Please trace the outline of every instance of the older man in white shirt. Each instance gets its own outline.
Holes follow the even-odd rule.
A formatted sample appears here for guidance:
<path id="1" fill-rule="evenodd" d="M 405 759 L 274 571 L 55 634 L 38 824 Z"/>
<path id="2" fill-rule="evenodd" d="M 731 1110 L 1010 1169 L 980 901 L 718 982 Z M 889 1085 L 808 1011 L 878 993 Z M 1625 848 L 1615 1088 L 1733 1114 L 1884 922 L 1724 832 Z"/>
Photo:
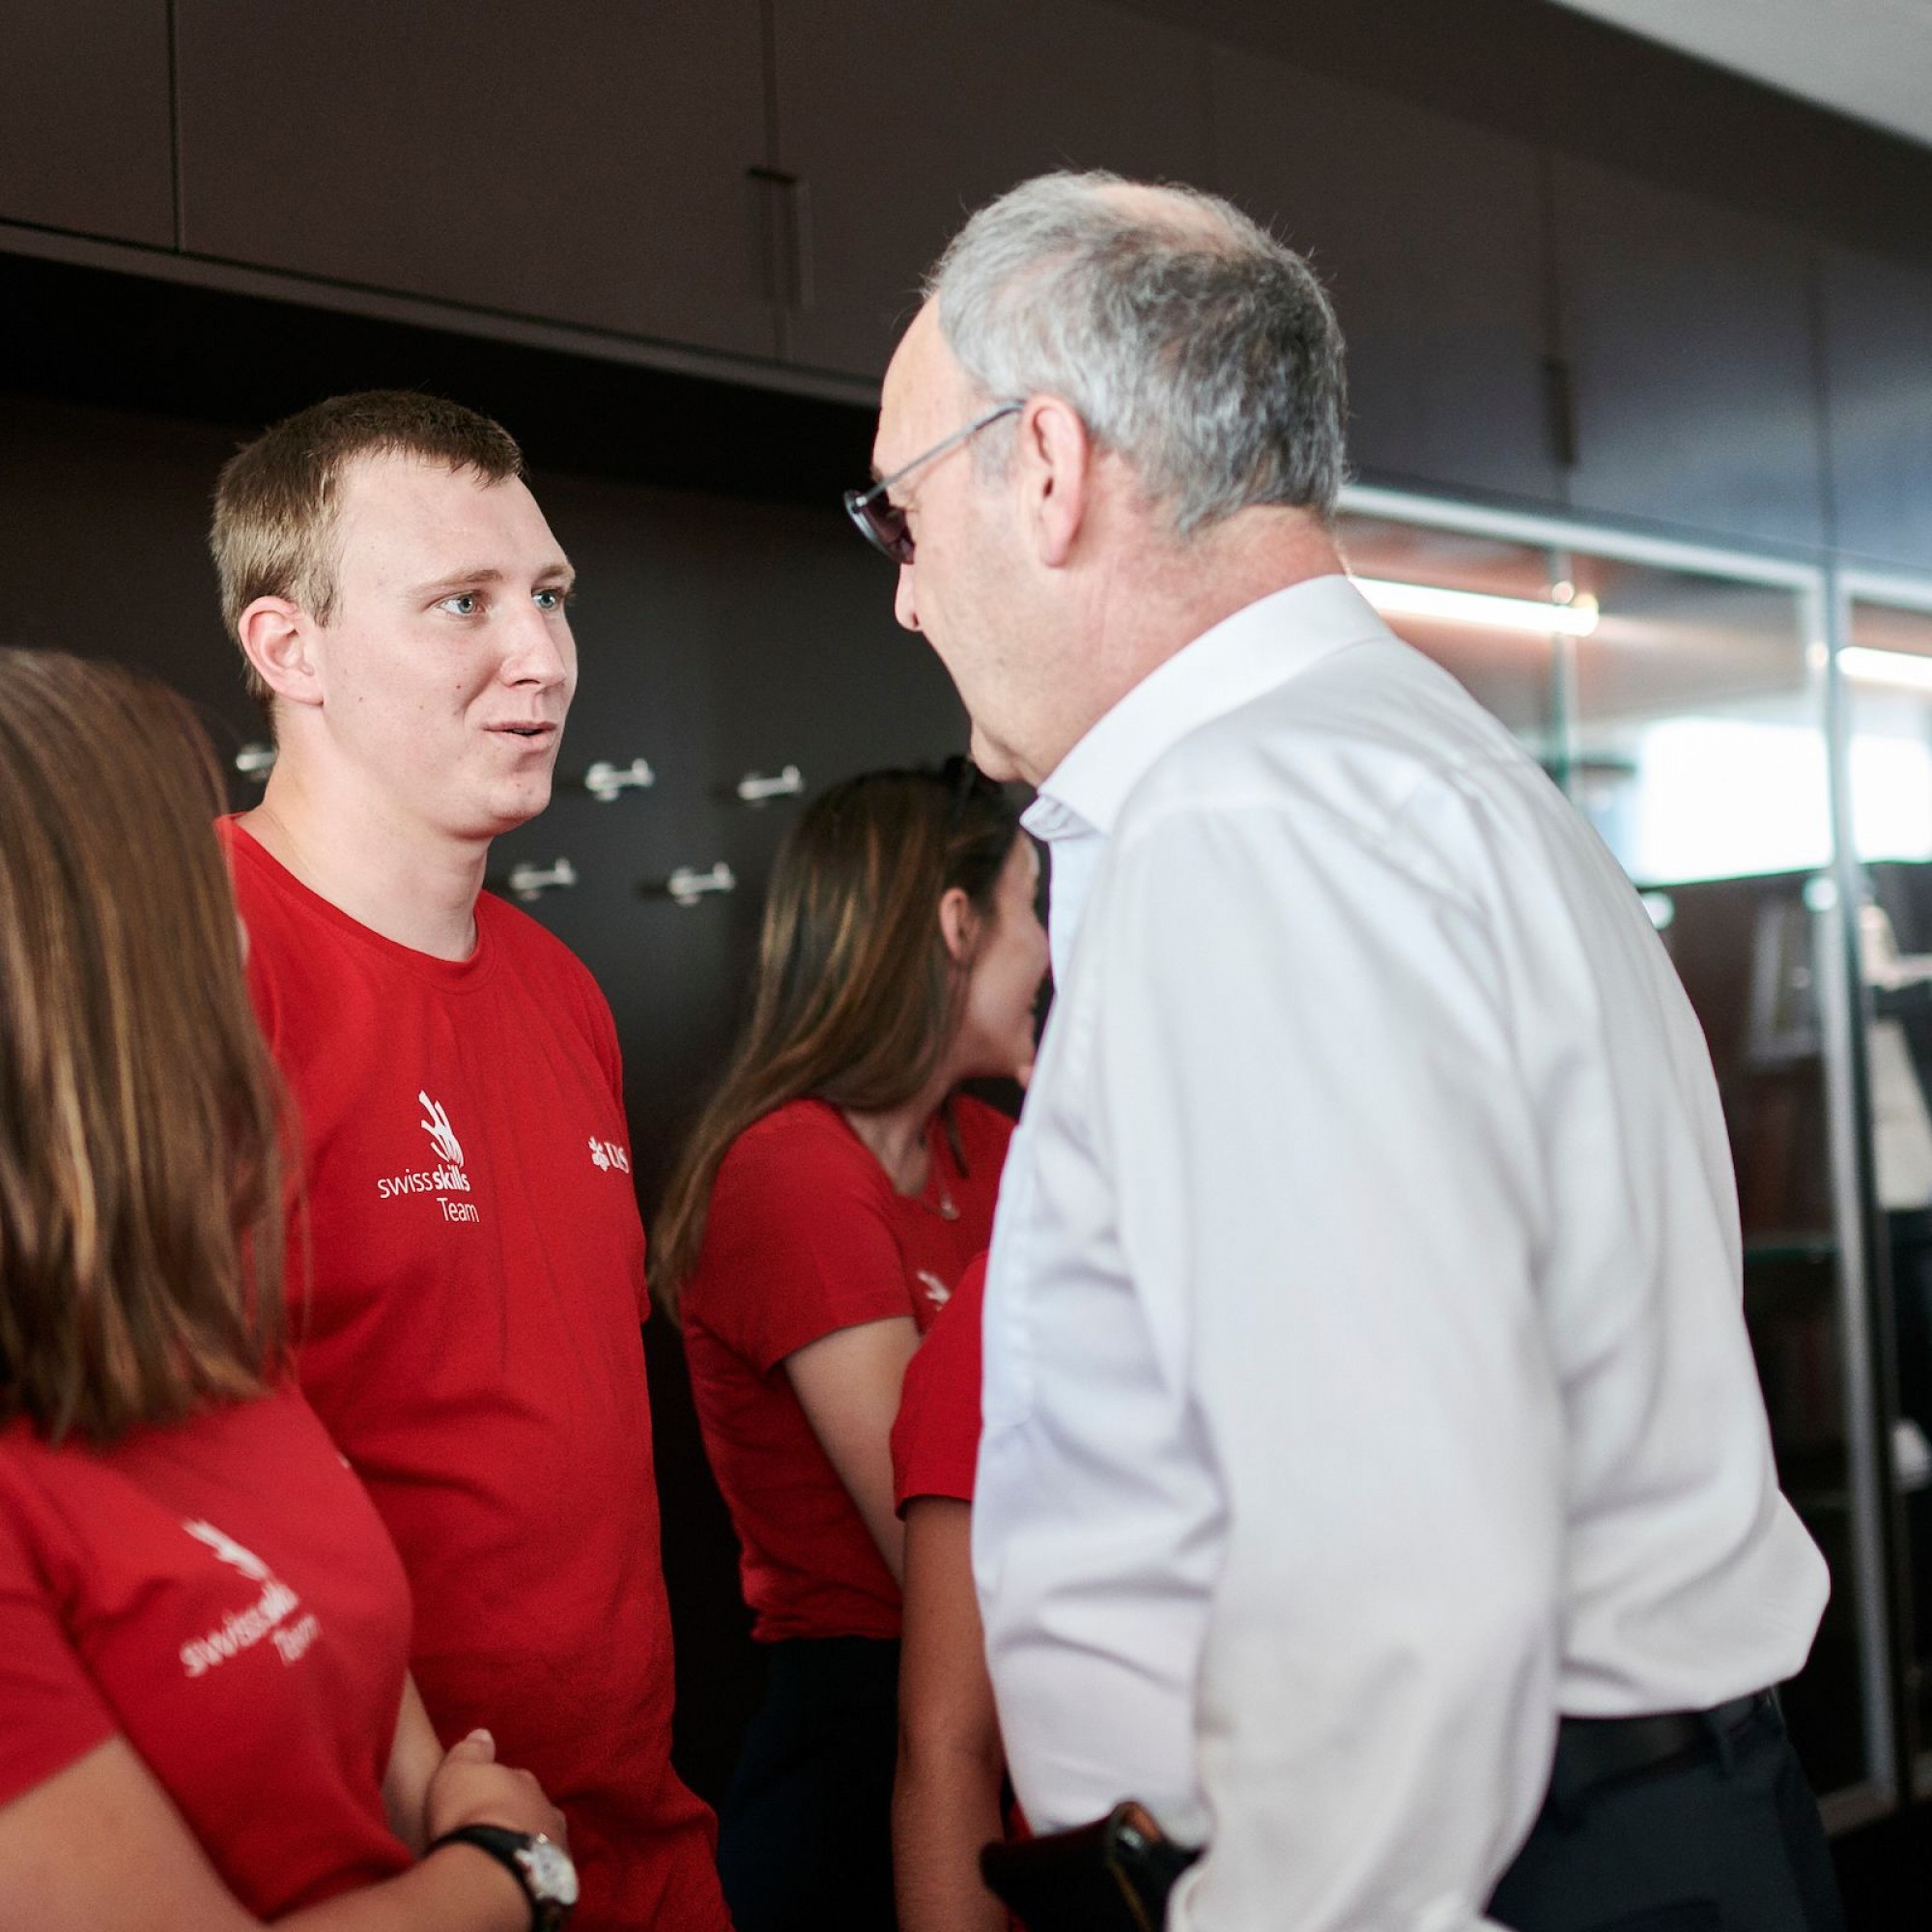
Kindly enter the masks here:
<path id="1" fill-rule="evenodd" d="M 1012 1782 L 1036 1831 L 1071 1828 L 1134 1796 L 1205 1855 L 1173 1892 L 1169 1922 L 1204 1932 L 1745 1927 L 1817 1932 L 1839 1922 L 1822 1833 L 1767 1689 L 1802 1666 L 1828 1591 L 1824 1563 L 1779 1493 L 1741 1312 L 1738 1225 L 1724 1127 L 1700 1030 L 1629 883 L 1538 767 L 1452 680 L 1393 637 L 1346 580 L 1328 526 L 1343 469 L 1341 340 L 1307 267 L 1221 201 L 1189 192 L 1062 175 L 1027 184 L 975 217 L 942 260 L 885 382 L 873 487 L 847 506 L 899 566 L 898 618 L 927 636 L 961 690 L 983 768 L 1039 787 L 1028 823 L 1052 848 L 1056 1005 L 1006 1172 L 989 1279 L 975 1565 Z"/>

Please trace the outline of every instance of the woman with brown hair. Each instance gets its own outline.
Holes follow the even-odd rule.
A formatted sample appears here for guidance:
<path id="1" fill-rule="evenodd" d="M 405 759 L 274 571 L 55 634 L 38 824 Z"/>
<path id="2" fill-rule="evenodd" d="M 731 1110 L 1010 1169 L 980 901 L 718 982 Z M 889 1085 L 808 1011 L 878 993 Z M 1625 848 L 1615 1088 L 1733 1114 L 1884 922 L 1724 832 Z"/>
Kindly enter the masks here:
<path id="1" fill-rule="evenodd" d="M 1027 1077 L 1047 948 L 1035 909 L 1038 861 L 1004 794 L 960 759 L 952 773 L 875 771 L 836 785 L 808 808 L 779 859 L 766 903 L 751 1020 L 734 1058 L 677 1164 L 654 1236 L 653 1285 L 682 1323 L 700 1428 L 741 1544 L 741 1582 L 770 1662 L 769 1688 L 721 1815 L 720 1868 L 738 1932 L 821 1924 L 832 1910 L 848 1928 L 893 1924 L 890 1833 L 903 1535 L 895 1513 L 889 1439 L 904 1370 L 923 1330 L 987 1240 L 1010 1122 L 955 1089 L 972 1076 Z"/>
<path id="2" fill-rule="evenodd" d="M 212 821 L 221 807 L 218 768 L 185 703 L 148 679 L 57 654 L 0 650 L 0 1924 L 55 1932 L 230 1932 L 270 1921 L 314 1932 L 506 1932 L 560 1924 L 573 1891 L 558 1815 L 527 1775 L 496 1764 L 486 1732 L 442 1751 L 406 1681 L 409 1590 L 387 1533 L 288 1376 L 281 1271 L 283 1121 L 243 985 L 239 928 Z"/>

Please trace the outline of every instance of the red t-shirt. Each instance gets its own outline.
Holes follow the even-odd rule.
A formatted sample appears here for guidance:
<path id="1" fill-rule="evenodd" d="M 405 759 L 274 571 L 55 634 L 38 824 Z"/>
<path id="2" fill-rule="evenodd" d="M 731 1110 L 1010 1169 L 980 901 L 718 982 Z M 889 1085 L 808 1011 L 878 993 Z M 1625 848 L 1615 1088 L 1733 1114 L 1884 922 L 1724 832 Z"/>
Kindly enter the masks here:
<path id="1" fill-rule="evenodd" d="M 389 1525 L 415 1592 L 414 1674 L 443 1742 L 487 1724 L 504 1761 L 530 1769 L 567 1816 L 583 1889 L 576 1924 L 585 1932 L 660 1923 L 705 1932 L 727 1924 L 714 1867 L 715 1823 L 669 1770 L 672 1671 L 642 1347 L 643 1236 L 631 1179 L 617 1044 L 608 1007 L 582 963 L 541 926 L 487 894 L 477 902 L 475 952 L 455 963 L 392 944 L 309 891 L 231 821 L 223 827 L 249 943 L 248 980 L 260 1021 L 298 1104 L 306 1150 L 309 1310 L 298 1326 L 301 1384 Z M 291 1281 L 304 1278 L 299 1227 L 291 1238 Z"/>
<path id="2" fill-rule="evenodd" d="M 410 1634 L 410 1591 L 393 1547 L 370 1502 L 300 1396 L 289 1388 L 257 1400 L 214 1407 L 179 1426 L 140 1430 L 109 1448 L 44 1444 L 22 1420 L 0 1430 L 0 1804 L 27 1792 L 117 1733 L 125 1737 L 168 1794 L 222 1878 L 248 1913 L 269 1919 L 399 1873 L 412 1861 L 385 1820 L 381 1786 L 396 1729 Z"/>
<path id="3" fill-rule="evenodd" d="M 892 1435 L 895 1504 L 901 1516 L 908 1501 L 923 1495 L 973 1501 L 981 1418 L 982 1311 L 987 1264 L 983 1254 L 969 1266 L 906 1370 L 899 1410 Z"/>
<path id="4" fill-rule="evenodd" d="M 727 1151 L 713 1188 L 700 1258 L 681 1299 L 684 1336 L 696 1410 L 712 1465 L 740 1540 L 742 1583 L 758 1641 L 844 1635 L 895 1638 L 900 1624 L 899 1593 L 864 1522 L 813 1433 L 781 1364 L 789 1354 L 839 1328 L 908 1314 L 924 1330 L 973 1257 L 986 1247 L 1011 1122 L 995 1109 L 962 1095 L 952 1102 L 965 1163 L 955 1161 L 938 1121 L 928 1129 L 929 1181 L 920 1197 L 903 1197 L 836 1108 L 814 1099 L 792 1102 L 753 1124 Z"/>

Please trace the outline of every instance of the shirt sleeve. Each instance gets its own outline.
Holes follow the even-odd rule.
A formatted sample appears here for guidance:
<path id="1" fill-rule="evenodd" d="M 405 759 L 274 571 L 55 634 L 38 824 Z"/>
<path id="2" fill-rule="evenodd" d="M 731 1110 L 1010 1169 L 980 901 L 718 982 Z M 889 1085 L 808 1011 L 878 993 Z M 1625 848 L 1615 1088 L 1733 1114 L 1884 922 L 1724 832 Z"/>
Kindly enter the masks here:
<path id="1" fill-rule="evenodd" d="M 980 1426 L 981 1325 L 986 1259 L 983 1255 L 971 1263 L 906 1368 L 898 1414 L 892 1435 L 895 1507 L 902 1516 L 907 1502 L 921 1495 L 973 1500 Z"/>
<path id="2" fill-rule="evenodd" d="M 699 1264 L 686 1293 L 686 1305 L 713 1334 L 765 1375 L 794 1351 L 838 1329 L 915 1313 L 903 1255 L 889 1222 L 883 1175 L 869 1173 L 870 1156 L 855 1142 L 849 1150 L 809 1119 L 762 1122 L 732 1145 L 715 1181 Z"/>
<path id="3" fill-rule="evenodd" d="M 1292 1925 L 1299 1932 L 1441 1932 L 1473 1925 L 1540 1802 L 1553 1734 L 1562 1527 L 1560 1406 L 1535 1303 L 1540 1146 L 1510 1039 L 1507 994 L 1480 914 L 1454 892 L 1404 868 L 1399 829 L 1383 842 L 1270 802 L 1238 811 L 1172 810 L 1124 837 L 1103 927 L 1081 940 L 1105 947 L 1093 1047 L 1100 1149 L 1112 1171 L 1124 1258 L 1165 1375 L 1187 1391 L 1225 1510 L 1226 1539 L 1197 1677 L 1196 1762 L 1212 1827 L 1206 1856 L 1178 1888 L 1169 1922 L 1180 1932 Z"/>
<path id="4" fill-rule="evenodd" d="M 600 1065 L 621 1117 L 626 1112 L 621 1049 L 613 1014 L 608 1001 L 585 969 L 580 968 L 585 979 L 584 992 L 588 1023 Z"/>
<path id="5" fill-rule="evenodd" d="M 14 1496 L 0 1489 L 0 1708 L 7 1716 L 0 1727 L 0 1805 L 43 1782 L 122 1728 L 90 1677 L 62 1622 L 55 1591 Z"/>

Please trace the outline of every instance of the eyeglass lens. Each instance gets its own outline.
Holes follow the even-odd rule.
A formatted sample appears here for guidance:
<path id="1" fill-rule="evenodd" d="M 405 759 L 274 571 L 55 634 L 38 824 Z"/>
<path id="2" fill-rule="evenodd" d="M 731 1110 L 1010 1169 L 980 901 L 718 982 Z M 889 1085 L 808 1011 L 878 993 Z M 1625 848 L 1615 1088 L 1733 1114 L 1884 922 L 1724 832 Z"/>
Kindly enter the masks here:
<path id="1" fill-rule="evenodd" d="M 914 554 L 914 544 L 904 509 L 893 503 L 881 488 L 863 493 L 849 491 L 844 498 L 848 512 L 869 541 L 895 562 L 901 564 L 910 562 Z"/>

